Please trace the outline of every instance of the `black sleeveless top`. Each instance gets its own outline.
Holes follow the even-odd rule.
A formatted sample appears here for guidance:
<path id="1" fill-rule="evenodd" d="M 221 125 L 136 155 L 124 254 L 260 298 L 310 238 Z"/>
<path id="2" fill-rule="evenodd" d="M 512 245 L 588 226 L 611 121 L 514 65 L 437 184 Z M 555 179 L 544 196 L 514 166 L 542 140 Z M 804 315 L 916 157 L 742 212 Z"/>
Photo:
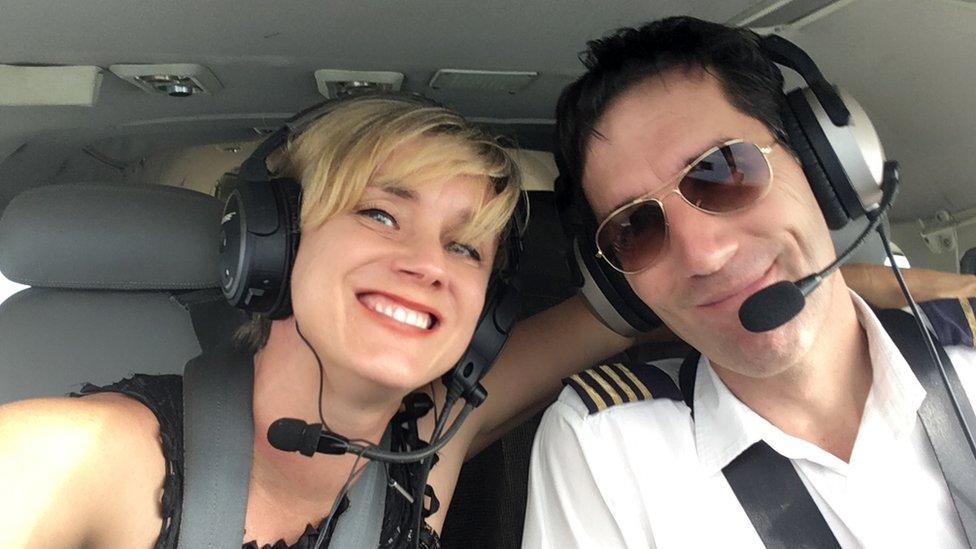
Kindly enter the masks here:
<path id="1" fill-rule="evenodd" d="M 166 470 L 161 500 L 162 527 L 154 549 L 176 549 L 180 530 L 183 486 L 183 433 L 182 378 L 177 375 L 136 375 L 103 387 L 87 384 L 78 392 L 70 395 L 76 397 L 105 392 L 121 393 L 140 402 L 152 411 L 159 423 Z M 392 483 L 388 482 L 379 549 L 402 549 L 414 547 L 413 506 Z M 397 414 L 391 422 L 391 449 L 395 451 L 419 448 L 426 444 L 418 438 L 417 419 L 427 413 L 430 400 L 427 395 L 411 394 L 404 401 L 404 410 Z M 309 524 L 296 542 L 290 545 L 283 540 L 259 546 L 254 540 L 244 544 L 242 549 L 313 549 L 320 535 L 320 530 L 329 518 L 325 516 L 317 526 Z M 419 481 L 420 467 L 417 463 L 404 465 L 390 464 L 387 469 L 388 480 L 395 482 L 412 494 L 416 494 Z M 421 547 L 427 549 L 440 549 L 440 541 L 436 534 L 425 521 L 420 535 Z M 423 510 L 425 517 L 437 511 L 438 503 L 429 484 L 424 488 L 431 501 L 431 508 Z M 348 498 L 344 497 L 336 511 L 337 520 L 349 505 Z M 336 523 L 335 519 L 330 525 L 321 547 L 327 547 Z"/>

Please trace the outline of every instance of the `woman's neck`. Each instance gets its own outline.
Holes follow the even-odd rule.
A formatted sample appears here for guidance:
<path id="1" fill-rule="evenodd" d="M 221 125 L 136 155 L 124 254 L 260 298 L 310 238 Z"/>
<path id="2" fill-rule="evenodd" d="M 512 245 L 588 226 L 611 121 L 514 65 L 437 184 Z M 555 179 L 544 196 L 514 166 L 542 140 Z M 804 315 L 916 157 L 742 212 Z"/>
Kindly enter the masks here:
<path id="1" fill-rule="evenodd" d="M 299 334 L 292 317 L 274 323 L 266 346 L 254 356 L 255 370 L 253 404 L 255 439 L 248 512 L 263 516 L 269 521 L 278 520 L 277 513 L 286 513 L 280 520 L 293 527 L 296 522 L 296 514 L 313 524 L 327 514 L 339 491 L 348 478 L 356 459 L 354 455 L 331 455 L 317 454 L 312 457 L 280 451 L 271 447 L 267 439 L 267 431 L 272 422 L 284 417 L 297 418 L 310 423 L 320 423 L 320 411 L 330 430 L 352 440 L 363 440 L 378 444 L 404 396 L 353 375 L 347 369 L 323 367 L 321 397 L 320 401 L 320 366 L 315 354 Z"/>

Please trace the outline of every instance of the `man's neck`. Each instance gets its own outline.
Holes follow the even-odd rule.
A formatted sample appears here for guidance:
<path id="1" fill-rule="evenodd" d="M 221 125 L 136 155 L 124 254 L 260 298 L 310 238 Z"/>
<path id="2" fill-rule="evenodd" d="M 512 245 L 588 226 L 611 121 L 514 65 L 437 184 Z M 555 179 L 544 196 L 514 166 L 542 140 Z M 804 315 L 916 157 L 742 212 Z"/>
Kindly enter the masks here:
<path id="1" fill-rule="evenodd" d="M 778 374 L 767 378 L 752 378 L 715 364 L 715 371 L 732 393 L 750 408 L 787 434 L 809 441 L 845 461 L 849 461 L 860 424 L 866 400 L 872 384 L 872 371 L 867 337 L 857 318 L 857 312 L 843 281 L 839 279 L 828 287 L 833 291 L 827 317 L 810 350 L 795 363 Z"/>

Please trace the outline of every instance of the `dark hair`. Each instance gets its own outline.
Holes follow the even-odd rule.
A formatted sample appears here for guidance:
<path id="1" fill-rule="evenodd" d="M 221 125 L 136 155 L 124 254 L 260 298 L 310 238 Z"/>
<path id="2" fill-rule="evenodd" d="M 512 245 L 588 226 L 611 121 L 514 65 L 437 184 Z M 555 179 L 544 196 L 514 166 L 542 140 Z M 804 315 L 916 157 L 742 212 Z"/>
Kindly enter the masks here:
<path id="1" fill-rule="evenodd" d="M 637 28 L 622 28 L 603 38 L 588 42 L 586 51 L 580 57 L 588 71 L 563 91 L 557 105 L 557 140 L 556 161 L 561 175 L 570 186 L 580 185 L 587 144 L 595 126 L 612 101 L 631 88 L 651 77 L 674 71 L 704 70 L 718 80 L 727 98 L 734 107 L 764 123 L 782 144 L 789 146 L 780 113 L 784 101 L 782 72 L 763 53 L 756 34 L 744 28 L 734 28 L 689 17 L 671 17 L 649 23 Z"/>

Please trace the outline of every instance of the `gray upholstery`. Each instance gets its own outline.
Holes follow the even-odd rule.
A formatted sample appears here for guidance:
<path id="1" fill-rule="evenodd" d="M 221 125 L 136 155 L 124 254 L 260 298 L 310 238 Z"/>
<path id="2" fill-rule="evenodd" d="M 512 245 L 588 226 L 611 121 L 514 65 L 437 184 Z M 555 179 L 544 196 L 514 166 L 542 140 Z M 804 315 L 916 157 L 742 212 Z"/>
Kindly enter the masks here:
<path id="1" fill-rule="evenodd" d="M 201 352 L 189 313 L 178 299 L 194 288 L 216 288 L 216 240 L 219 229 L 220 204 L 212 197 L 188 190 L 153 186 L 135 187 L 80 185 L 43 187 L 15 197 L 0 220 L 0 270 L 12 280 L 33 285 L 0 304 L 0 404 L 34 396 L 62 395 L 79 388 L 85 381 L 104 385 L 135 373 L 181 373 L 186 362 Z M 226 313 L 239 321 L 239 312 L 228 307 Z"/>
<path id="2" fill-rule="evenodd" d="M 197 289 L 217 286 L 216 254 L 221 204 L 213 197 L 185 189 L 155 186 L 56 185 L 36 188 L 16 196 L 7 207 L 0 222 L 0 269 L 9 280 L 37 287 L 100 289 Z"/>
<path id="3" fill-rule="evenodd" d="M 17 294 L 0 305 L 0 403 L 31 397 L 61 395 L 79 388 L 83 382 L 106 384 L 135 373 L 180 373 L 185 363 L 200 351 L 187 311 L 167 294 L 152 292 L 99 292 L 32 288 Z"/>

